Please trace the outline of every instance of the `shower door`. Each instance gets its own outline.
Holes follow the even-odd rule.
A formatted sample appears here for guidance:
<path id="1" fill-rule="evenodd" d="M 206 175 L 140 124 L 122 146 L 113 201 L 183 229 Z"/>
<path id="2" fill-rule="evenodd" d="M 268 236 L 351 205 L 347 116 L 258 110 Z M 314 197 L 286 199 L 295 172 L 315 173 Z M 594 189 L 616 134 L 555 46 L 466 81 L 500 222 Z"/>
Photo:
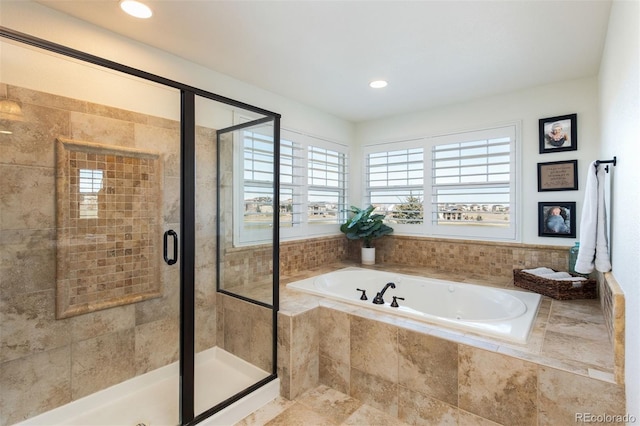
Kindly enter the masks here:
<path id="1" fill-rule="evenodd" d="M 277 117 L 226 106 L 204 96 L 195 96 L 195 226 L 194 287 L 195 313 L 194 402 L 196 421 L 221 409 L 275 377 L 275 339 L 274 276 L 273 266 L 277 253 L 276 209 L 276 162 Z M 260 153 L 260 168 L 263 178 L 260 193 L 247 193 L 244 186 L 237 184 L 247 172 L 247 160 L 242 146 L 248 137 L 259 134 L 269 142 Z M 251 217 L 246 207 L 249 201 L 259 198 L 263 212 L 258 223 L 264 238 L 259 245 L 241 243 L 238 238 L 236 225 Z"/>

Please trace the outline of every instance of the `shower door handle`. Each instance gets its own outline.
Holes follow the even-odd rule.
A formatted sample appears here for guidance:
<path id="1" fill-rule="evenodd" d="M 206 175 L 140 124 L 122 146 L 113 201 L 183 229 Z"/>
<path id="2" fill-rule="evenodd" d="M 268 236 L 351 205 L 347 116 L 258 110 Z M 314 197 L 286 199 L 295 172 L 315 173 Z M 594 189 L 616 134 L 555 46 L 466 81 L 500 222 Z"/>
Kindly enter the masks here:
<path id="1" fill-rule="evenodd" d="M 178 238 L 177 233 L 173 230 L 169 230 L 164 233 L 164 248 L 163 253 L 165 262 L 169 265 L 172 265 L 176 263 L 178 258 Z M 173 240 L 173 257 L 168 259 L 168 241 L 170 235 Z"/>

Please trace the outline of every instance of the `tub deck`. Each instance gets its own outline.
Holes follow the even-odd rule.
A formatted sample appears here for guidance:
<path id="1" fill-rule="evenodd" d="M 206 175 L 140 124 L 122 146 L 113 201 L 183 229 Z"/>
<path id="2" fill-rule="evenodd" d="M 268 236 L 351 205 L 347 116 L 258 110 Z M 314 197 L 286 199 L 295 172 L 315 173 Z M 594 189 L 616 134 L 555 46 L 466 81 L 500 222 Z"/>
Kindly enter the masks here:
<path id="1" fill-rule="evenodd" d="M 281 276 L 280 285 L 280 311 L 288 315 L 295 315 L 321 306 L 403 327 L 422 333 L 480 348 L 611 383 L 615 383 L 615 367 L 613 346 L 608 333 L 598 299 L 560 301 L 543 296 L 531 334 L 526 344 L 513 343 L 494 338 L 449 329 L 359 307 L 346 303 L 307 294 L 287 288 L 285 284 L 350 266 L 365 267 L 359 263 L 351 262 L 339 262 L 290 275 Z M 512 280 L 498 278 L 491 280 L 480 277 L 432 271 L 422 267 L 412 267 L 401 265 L 381 264 L 366 267 L 376 269 L 411 275 L 419 275 L 448 280 L 523 291 L 523 289 L 513 286 Z"/>

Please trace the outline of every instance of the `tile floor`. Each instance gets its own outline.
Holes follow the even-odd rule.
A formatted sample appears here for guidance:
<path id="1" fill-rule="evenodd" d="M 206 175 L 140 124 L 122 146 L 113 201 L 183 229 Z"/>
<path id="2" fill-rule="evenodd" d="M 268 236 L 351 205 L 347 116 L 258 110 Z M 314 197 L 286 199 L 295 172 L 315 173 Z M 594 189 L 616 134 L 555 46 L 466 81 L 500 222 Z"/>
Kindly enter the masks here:
<path id="1" fill-rule="evenodd" d="M 329 426 L 333 425 L 402 426 L 407 424 L 379 410 L 365 404 L 354 398 L 326 386 L 321 385 L 301 395 L 302 396 L 293 401 L 280 397 L 250 415 L 235 426 L 312 426 L 316 425 Z"/>

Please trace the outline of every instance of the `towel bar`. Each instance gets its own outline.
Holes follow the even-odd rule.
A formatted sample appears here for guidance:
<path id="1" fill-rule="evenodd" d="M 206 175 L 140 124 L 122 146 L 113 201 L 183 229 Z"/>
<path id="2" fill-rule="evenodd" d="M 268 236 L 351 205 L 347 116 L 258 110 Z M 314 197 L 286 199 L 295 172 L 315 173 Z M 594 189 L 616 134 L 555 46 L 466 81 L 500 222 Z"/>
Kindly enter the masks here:
<path id="1" fill-rule="evenodd" d="M 617 157 L 615 155 L 612 160 L 596 160 L 595 165 L 596 167 L 601 164 L 610 163 L 614 166 L 616 166 L 617 161 Z M 609 165 L 605 166 L 605 170 L 608 174 L 609 171 Z"/>

